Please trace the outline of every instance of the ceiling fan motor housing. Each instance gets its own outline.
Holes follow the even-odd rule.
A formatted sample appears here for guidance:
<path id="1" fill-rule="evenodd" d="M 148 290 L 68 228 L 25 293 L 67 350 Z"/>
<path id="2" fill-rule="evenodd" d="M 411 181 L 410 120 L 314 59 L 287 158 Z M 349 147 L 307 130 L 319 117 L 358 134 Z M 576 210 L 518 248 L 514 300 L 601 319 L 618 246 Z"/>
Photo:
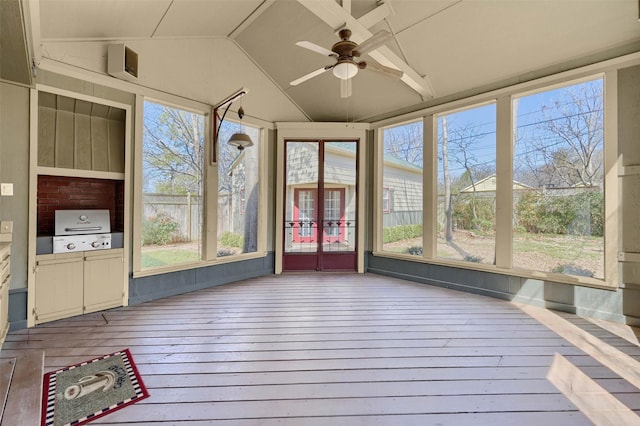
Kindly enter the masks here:
<path id="1" fill-rule="evenodd" d="M 331 50 L 338 55 L 338 60 L 350 58 L 352 61 L 352 53 L 358 45 L 354 42 L 350 40 L 351 31 L 347 29 L 342 29 L 339 33 L 341 40 L 337 42 L 332 46 Z"/>

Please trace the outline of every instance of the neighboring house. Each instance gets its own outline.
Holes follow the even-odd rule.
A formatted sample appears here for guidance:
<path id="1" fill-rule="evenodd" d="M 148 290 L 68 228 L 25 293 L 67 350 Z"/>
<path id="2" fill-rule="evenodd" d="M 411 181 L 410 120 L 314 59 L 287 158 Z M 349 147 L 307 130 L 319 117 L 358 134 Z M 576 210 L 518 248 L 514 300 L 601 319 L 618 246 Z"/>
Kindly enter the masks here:
<path id="1" fill-rule="evenodd" d="M 383 227 L 387 227 L 411 224 L 422 224 L 423 212 L 423 201 L 422 195 L 423 187 L 422 168 L 411 163 L 388 155 L 384 155 L 383 186 Z"/>
<path id="2" fill-rule="evenodd" d="M 495 194 L 496 190 L 496 174 L 491 175 L 486 177 L 473 184 L 466 187 L 459 192 L 461 193 L 491 193 Z M 513 190 L 518 191 L 534 189 L 534 188 L 525 184 L 519 182 L 513 179 Z"/>

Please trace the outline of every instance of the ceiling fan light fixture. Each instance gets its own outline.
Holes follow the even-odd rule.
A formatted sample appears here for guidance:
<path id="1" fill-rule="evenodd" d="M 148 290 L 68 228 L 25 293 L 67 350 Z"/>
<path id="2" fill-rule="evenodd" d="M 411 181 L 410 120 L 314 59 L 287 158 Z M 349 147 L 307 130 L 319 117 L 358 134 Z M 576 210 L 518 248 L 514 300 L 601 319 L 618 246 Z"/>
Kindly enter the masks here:
<path id="1" fill-rule="evenodd" d="M 233 133 L 228 142 L 228 145 L 237 147 L 237 149 L 241 151 L 248 147 L 253 146 L 253 142 L 248 134 L 242 132 Z"/>
<path id="2" fill-rule="evenodd" d="M 347 61 L 343 61 L 345 62 L 340 62 L 336 64 L 333 68 L 333 72 L 334 76 L 343 80 L 347 80 L 353 77 L 358 73 L 359 67 L 355 63 Z"/>

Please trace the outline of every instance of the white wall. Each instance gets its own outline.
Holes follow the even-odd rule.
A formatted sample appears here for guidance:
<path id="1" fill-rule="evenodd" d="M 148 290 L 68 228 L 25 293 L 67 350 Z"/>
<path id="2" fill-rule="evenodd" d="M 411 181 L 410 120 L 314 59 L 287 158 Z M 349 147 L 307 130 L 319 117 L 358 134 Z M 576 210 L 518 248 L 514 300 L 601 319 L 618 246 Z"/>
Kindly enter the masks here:
<path id="1" fill-rule="evenodd" d="M 306 117 L 287 95 L 268 78 L 232 40 L 218 38 L 194 38 L 189 39 L 132 40 L 123 42 L 139 55 L 139 78 L 131 85 L 127 85 L 107 74 L 107 42 L 44 42 L 42 47 L 43 57 L 39 64 L 42 68 L 67 74 L 74 72 L 74 76 L 105 85 L 113 84 L 133 93 L 153 93 L 149 89 L 179 96 L 210 105 L 215 105 L 240 88 L 245 86 L 250 92 L 242 98 L 242 105 L 248 117 L 254 117 L 268 122 L 281 121 L 307 121 Z M 231 110 L 239 107 L 235 102 Z"/>

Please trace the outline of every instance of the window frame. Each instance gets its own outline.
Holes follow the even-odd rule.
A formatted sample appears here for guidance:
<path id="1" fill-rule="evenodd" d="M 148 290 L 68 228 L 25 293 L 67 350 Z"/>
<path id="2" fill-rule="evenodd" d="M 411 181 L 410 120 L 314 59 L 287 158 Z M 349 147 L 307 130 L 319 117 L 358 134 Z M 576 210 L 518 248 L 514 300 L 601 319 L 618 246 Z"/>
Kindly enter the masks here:
<path id="1" fill-rule="evenodd" d="M 255 252 L 217 257 L 218 171 L 217 164 L 211 162 L 212 136 L 212 106 L 172 95 L 156 93 L 153 97 L 137 93 L 135 101 L 134 139 L 141 142 L 134 145 L 133 162 L 133 186 L 132 237 L 132 277 L 136 278 L 204 267 L 264 257 L 268 255 L 266 238 L 267 228 L 267 209 L 268 179 L 267 169 L 268 159 L 266 153 L 268 130 L 273 127 L 271 123 L 245 116 L 242 124 L 253 126 L 258 130 L 260 143 L 257 144 L 259 164 L 258 237 L 258 248 Z M 198 261 L 147 269 L 141 269 L 142 205 L 142 164 L 144 117 L 144 101 L 149 101 L 200 114 L 205 115 L 204 144 L 204 189 L 202 244 L 202 258 Z M 232 119 L 224 119 L 237 124 L 241 122 Z"/>
<path id="2" fill-rule="evenodd" d="M 501 274 L 547 281 L 614 290 L 619 287 L 618 258 L 618 242 L 619 204 L 617 171 L 619 167 L 617 133 L 617 75 L 618 67 L 628 66 L 638 60 L 625 62 L 614 60 L 506 87 L 485 93 L 431 107 L 401 116 L 371 124 L 376 144 L 375 169 L 381 173 L 383 160 L 383 130 L 421 117 L 424 121 L 424 165 L 423 169 L 424 187 L 424 214 L 423 229 L 436 229 L 437 175 L 434 165 L 437 161 L 437 117 L 491 102 L 496 102 L 496 171 L 498 182 L 496 194 L 496 265 L 486 265 L 436 258 L 434 233 L 423 232 L 423 257 L 386 252 L 382 250 L 382 225 L 379 219 L 374 222 L 373 255 L 378 256 Z M 604 144 L 605 238 L 605 280 L 586 277 L 513 268 L 511 263 L 512 243 L 512 186 L 508 183 L 513 180 L 512 150 L 513 121 L 512 98 L 592 80 L 603 77 L 604 83 Z M 376 180 L 377 189 L 374 193 L 374 212 L 382 212 L 382 178 Z"/>

